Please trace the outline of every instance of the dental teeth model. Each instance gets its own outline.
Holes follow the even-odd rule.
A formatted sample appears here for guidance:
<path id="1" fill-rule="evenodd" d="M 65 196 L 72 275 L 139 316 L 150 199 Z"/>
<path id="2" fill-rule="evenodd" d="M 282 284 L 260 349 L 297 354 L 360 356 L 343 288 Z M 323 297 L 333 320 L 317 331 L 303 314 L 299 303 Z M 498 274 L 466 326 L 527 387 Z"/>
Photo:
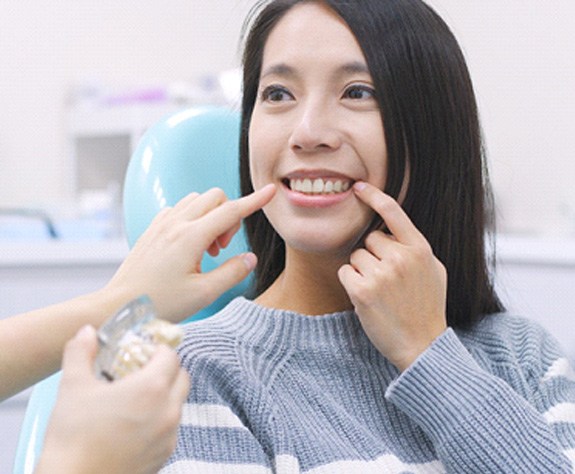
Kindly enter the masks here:
<path id="1" fill-rule="evenodd" d="M 110 381 L 119 379 L 144 366 L 150 359 L 154 353 L 158 344 L 164 344 L 174 348 L 181 342 L 183 335 L 182 327 L 157 318 L 152 304 L 148 297 L 143 296 L 131 302 L 123 308 L 103 325 L 98 333 L 100 347 L 95 363 L 96 373 L 101 377 Z"/>

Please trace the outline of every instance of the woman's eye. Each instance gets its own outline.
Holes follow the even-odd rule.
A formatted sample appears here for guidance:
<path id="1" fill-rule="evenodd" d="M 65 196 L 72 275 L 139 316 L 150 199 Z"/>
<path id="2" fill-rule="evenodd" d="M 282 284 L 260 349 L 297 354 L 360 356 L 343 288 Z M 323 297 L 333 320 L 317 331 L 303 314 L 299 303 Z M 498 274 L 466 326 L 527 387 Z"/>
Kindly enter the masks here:
<path id="1" fill-rule="evenodd" d="M 279 102 L 293 99 L 292 95 L 286 88 L 279 86 L 273 86 L 273 85 L 265 88 L 262 92 L 261 96 L 262 100 L 272 102 Z"/>
<path id="2" fill-rule="evenodd" d="M 355 85 L 346 89 L 344 94 L 344 98 L 347 98 L 357 100 L 369 100 L 375 98 L 375 91 L 371 87 L 365 86 Z"/>

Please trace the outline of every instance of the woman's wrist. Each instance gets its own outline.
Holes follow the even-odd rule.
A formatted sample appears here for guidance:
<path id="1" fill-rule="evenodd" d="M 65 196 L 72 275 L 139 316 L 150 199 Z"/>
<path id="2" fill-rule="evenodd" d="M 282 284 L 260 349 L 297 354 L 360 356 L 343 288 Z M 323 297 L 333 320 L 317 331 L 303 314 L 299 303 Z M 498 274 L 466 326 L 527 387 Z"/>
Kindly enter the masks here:
<path id="1" fill-rule="evenodd" d="M 71 446 L 66 449 L 59 449 L 51 445 L 46 445 L 43 450 L 42 454 L 33 474 L 51 474 L 55 473 L 64 474 L 95 474 L 100 471 L 90 464 L 90 456 L 86 456 L 79 454 L 78 450 Z"/>

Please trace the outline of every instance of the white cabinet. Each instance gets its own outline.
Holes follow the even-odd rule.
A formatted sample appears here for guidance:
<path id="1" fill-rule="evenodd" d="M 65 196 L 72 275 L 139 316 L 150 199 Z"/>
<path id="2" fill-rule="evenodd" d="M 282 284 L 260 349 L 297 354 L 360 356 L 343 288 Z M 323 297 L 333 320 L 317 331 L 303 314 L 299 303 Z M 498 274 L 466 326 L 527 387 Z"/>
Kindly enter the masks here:
<path id="1" fill-rule="evenodd" d="M 121 186 L 129 160 L 144 132 L 163 117 L 184 107 L 175 103 L 138 103 L 103 107 L 99 106 L 80 105 L 73 108 L 68 112 L 66 127 L 70 168 L 70 180 L 73 195 L 81 195 L 83 191 L 105 190 L 112 186 Z"/>
<path id="2" fill-rule="evenodd" d="M 556 337 L 571 360 L 575 362 L 575 239 L 513 237 L 503 236 L 498 239 L 498 254 L 497 285 L 500 296 L 510 312 L 530 318 L 538 322 Z"/>
<path id="3" fill-rule="evenodd" d="M 103 242 L 58 242 L 26 243 L 0 242 L 0 319 L 55 303 L 98 289 L 108 282 L 127 253 L 127 244 L 122 240 Z M 0 403 L 0 473 L 11 473 L 20 429 L 30 391 L 27 391 Z"/>

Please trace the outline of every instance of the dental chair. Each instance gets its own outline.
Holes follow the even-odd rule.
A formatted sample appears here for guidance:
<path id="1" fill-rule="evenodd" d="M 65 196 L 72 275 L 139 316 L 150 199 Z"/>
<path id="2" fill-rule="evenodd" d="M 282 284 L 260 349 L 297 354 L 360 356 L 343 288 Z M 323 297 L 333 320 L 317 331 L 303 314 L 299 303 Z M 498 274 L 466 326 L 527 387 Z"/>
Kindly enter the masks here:
<path id="1" fill-rule="evenodd" d="M 239 196 L 238 153 L 240 120 L 238 113 L 224 107 L 198 107 L 183 110 L 162 119 L 144 134 L 131 159 L 126 172 L 123 200 L 125 229 L 129 245 L 133 245 L 157 213 L 166 206 L 172 206 L 192 191 L 203 192 L 213 187 L 221 187 L 231 199 Z M 57 395 L 60 372 L 35 385 L 31 394 L 22 426 L 14 464 L 14 474 L 32 474 L 41 452 L 45 432 Z M 202 265 L 203 271 L 210 271 L 233 255 L 246 251 L 246 245 L 242 232 L 238 232 L 231 244 L 216 257 L 205 255 Z M 190 315 L 189 321 L 208 317 L 227 304 L 232 298 L 245 292 L 249 282 L 245 281 L 224 294 L 211 305 L 194 315 Z"/>

